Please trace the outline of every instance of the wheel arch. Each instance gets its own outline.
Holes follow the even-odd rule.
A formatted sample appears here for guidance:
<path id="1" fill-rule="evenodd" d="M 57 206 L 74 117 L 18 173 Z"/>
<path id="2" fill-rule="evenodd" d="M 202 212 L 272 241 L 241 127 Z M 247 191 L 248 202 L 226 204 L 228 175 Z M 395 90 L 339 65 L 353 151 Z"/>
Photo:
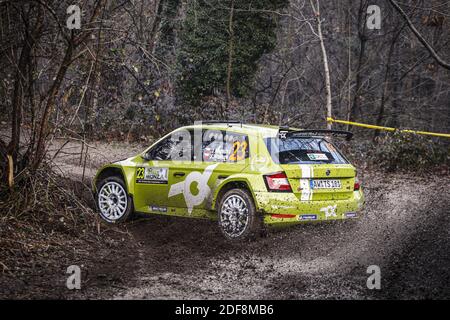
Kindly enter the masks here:
<path id="1" fill-rule="evenodd" d="M 121 178 L 124 182 L 128 192 L 128 194 L 130 189 L 124 172 L 122 167 L 121 166 L 113 165 L 107 165 L 103 167 L 97 172 L 97 173 L 92 182 L 92 187 L 95 194 L 98 190 L 99 184 L 103 179 L 114 176 Z"/>
<path id="2" fill-rule="evenodd" d="M 224 194 L 228 191 L 235 188 L 242 189 L 249 191 L 250 193 L 256 208 L 258 210 L 257 204 L 254 191 L 252 187 L 251 181 L 250 181 L 245 177 L 236 177 L 234 178 L 229 178 L 221 182 L 215 190 L 212 201 L 211 209 L 216 210 L 218 203 L 221 199 Z"/>

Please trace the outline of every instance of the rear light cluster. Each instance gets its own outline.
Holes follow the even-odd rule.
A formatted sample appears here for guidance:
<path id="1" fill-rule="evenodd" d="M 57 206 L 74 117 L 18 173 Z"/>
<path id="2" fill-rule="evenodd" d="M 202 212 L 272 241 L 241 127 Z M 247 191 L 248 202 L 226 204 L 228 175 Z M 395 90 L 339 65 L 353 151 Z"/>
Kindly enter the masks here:
<path id="1" fill-rule="evenodd" d="M 358 178 L 355 176 L 354 189 L 354 191 L 359 191 L 361 186 L 361 184 Z"/>
<path id="2" fill-rule="evenodd" d="M 285 173 L 283 172 L 267 175 L 264 176 L 266 184 L 268 191 L 277 192 L 291 192 L 292 190 L 287 177 Z"/>

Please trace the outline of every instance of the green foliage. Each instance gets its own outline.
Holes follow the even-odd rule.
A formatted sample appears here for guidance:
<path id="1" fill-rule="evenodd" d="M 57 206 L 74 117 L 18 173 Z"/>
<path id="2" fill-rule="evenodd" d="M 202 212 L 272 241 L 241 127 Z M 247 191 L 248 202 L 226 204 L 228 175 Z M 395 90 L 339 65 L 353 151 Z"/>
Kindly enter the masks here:
<path id="1" fill-rule="evenodd" d="M 449 147 L 435 141 L 428 137 L 412 134 L 395 133 L 386 135 L 378 140 L 378 145 L 370 152 L 370 157 L 373 162 L 385 168 L 389 171 L 402 170 L 400 169 L 411 170 L 425 170 L 437 166 L 450 164 L 450 158 Z"/>
<path id="2" fill-rule="evenodd" d="M 181 37 L 181 47 L 178 53 L 178 64 L 179 74 L 178 85 L 183 102 L 195 103 L 214 92 L 225 92 L 230 47 L 232 46 L 231 90 L 234 97 L 243 97 L 251 87 L 251 82 L 258 67 L 258 61 L 262 55 L 273 50 L 276 44 L 276 37 L 277 15 L 271 11 L 279 10 L 288 5 L 288 0 L 234 0 L 234 6 L 232 23 L 233 37 L 229 30 L 231 6 L 232 0 L 198 0 L 189 3 Z M 233 39 L 231 46 L 229 40 Z"/>

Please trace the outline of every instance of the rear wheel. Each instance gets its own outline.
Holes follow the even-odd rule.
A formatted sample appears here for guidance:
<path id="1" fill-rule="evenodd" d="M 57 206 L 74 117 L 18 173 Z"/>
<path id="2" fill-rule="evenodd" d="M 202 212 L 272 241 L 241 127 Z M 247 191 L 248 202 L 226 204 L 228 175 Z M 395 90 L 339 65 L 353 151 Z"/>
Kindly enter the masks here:
<path id="1" fill-rule="evenodd" d="M 132 198 L 128 195 L 125 184 L 121 178 L 114 176 L 106 178 L 100 182 L 96 198 L 97 208 L 102 219 L 110 223 L 117 223 L 125 221 L 130 217 L 133 211 L 133 205 Z"/>
<path id="2" fill-rule="evenodd" d="M 248 191 L 240 189 L 231 189 L 224 194 L 218 206 L 218 213 L 219 227 L 223 235 L 230 240 L 237 241 L 250 238 L 262 230 L 262 222 L 256 212 L 255 206 L 251 195 Z"/>

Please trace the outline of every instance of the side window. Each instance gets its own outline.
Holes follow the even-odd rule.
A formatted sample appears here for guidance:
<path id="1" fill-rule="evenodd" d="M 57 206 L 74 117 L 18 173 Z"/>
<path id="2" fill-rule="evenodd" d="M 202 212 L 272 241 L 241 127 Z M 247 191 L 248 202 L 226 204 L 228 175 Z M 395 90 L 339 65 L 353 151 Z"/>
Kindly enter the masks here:
<path id="1" fill-rule="evenodd" d="M 230 163 L 243 160 L 249 157 L 249 143 L 247 135 L 240 134 L 223 131 L 211 131 L 209 130 L 204 132 L 203 136 L 202 151 L 203 161 L 208 162 L 226 162 Z"/>
<path id="2" fill-rule="evenodd" d="M 149 155 L 149 159 L 152 160 L 170 160 L 171 156 L 170 158 L 172 152 L 171 151 L 174 144 L 170 137 L 169 137 L 160 142 L 160 143 L 150 150 Z"/>
<path id="3" fill-rule="evenodd" d="M 215 130 L 207 130 L 203 132 L 202 149 L 202 157 L 204 162 L 224 162 L 226 158 L 227 154 L 223 148 L 223 132 Z"/>
<path id="4" fill-rule="evenodd" d="M 243 160 L 249 158 L 249 140 L 247 135 L 232 133 L 228 133 L 225 137 L 225 141 L 226 149 L 229 150 L 228 162 L 235 162 Z"/>
<path id="5" fill-rule="evenodd" d="M 179 161 L 192 161 L 192 153 L 191 136 L 190 132 L 181 130 L 174 133 L 162 141 L 151 150 L 149 154 L 149 159 L 162 161 L 166 160 Z"/>

